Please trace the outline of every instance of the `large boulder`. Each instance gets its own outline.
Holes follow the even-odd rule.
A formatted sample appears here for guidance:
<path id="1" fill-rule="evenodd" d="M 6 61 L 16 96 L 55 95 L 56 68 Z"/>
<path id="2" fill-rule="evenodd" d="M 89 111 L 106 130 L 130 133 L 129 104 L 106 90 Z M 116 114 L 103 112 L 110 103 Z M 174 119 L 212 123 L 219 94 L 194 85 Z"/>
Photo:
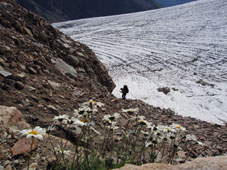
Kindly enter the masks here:
<path id="1" fill-rule="evenodd" d="M 26 122 L 22 114 L 18 109 L 14 107 L 0 106 L 0 121 L 2 128 L 8 128 L 12 127 L 17 130 L 21 130 L 23 129 L 30 128 L 30 125 L 26 123 Z"/>
<path id="2" fill-rule="evenodd" d="M 184 163 L 186 164 L 177 165 L 161 164 L 157 163 L 149 164 L 145 164 L 141 166 L 130 165 L 126 165 L 118 170 L 161 170 L 159 169 L 164 170 L 226 170 L 227 168 L 227 156 L 219 156 L 215 157 L 199 158 L 198 158 L 190 162 Z"/>

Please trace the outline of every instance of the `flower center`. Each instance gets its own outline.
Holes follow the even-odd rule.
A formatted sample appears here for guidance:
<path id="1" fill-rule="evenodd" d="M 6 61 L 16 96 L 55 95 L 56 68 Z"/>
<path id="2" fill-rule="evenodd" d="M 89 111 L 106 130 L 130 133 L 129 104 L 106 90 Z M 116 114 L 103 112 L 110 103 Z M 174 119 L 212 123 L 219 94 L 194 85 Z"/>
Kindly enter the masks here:
<path id="1" fill-rule="evenodd" d="M 176 126 L 176 129 L 181 129 L 181 127 L 180 126 Z"/>
<path id="2" fill-rule="evenodd" d="M 83 119 L 79 121 L 82 121 L 80 122 L 86 123 L 89 121 L 87 119 Z"/>
<path id="3" fill-rule="evenodd" d="M 37 131 L 33 130 L 30 132 L 29 133 L 29 134 L 38 135 L 39 133 Z"/>

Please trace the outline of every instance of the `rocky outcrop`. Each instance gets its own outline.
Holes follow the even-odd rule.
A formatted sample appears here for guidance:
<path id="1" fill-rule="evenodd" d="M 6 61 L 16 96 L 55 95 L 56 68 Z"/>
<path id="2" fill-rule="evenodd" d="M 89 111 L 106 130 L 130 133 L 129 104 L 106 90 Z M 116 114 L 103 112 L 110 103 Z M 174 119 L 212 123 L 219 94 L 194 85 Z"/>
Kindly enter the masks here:
<path id="1" fill-rule="evenodd" d="M 217 157 L 199 158 L 181 165 L 176 165 L 176 166 L 165 164 L 156 164 L 158 163 L 150 164 L 145 164 L 141 166 L 127 165 L 119 169 L 115 169 L 118 170 L 161 170 L 159 169 L 166 170 L 226 170 L 227 164 L 227 156 L 219 156 Z"/>

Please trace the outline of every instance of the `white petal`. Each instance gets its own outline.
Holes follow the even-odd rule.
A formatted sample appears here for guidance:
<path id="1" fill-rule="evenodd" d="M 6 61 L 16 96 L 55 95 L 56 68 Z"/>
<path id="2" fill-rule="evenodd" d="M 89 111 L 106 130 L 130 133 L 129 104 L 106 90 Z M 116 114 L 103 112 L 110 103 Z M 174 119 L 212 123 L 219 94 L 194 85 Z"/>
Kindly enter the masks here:
<path id="1" fill-rule="evenodd" d="M 31 129 L 27 130 L 26 129 L 19 132 L 23 135 L 26 135 L 30 133 L 32 130 Z"/>
<path id="2" fill-rule="evenodd" d="M 34 135 L 33 134 L 29 134 L 25 137 L 29 139 L 30 138 L 34 137 Z"/>
<path id="3" fill-rule="evenodd" d="M 40 134 L 36 135 L 35 134 L 35 138 L 37 138 L 42 141 L 43 141 L 43 136 Z"/>

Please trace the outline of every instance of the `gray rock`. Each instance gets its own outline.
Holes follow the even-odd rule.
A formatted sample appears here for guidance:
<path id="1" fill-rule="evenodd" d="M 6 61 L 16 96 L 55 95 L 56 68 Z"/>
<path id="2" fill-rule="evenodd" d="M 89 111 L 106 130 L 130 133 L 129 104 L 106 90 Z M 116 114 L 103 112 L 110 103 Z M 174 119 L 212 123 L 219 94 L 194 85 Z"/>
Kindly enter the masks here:
<path id="1" fill-rule="evenodd" d="M 0 8 L 1 10 L 4 9 L 11 10 L 15 7 L 14 6 L 5 2 L 1 2 L 3 3 L 0 3 Z"/>
<path id="2" fill-rule="evenodd" d="M 67 38 L 63 33 L 60 38 L 60 40 L 68 44 L 71 44 L 73 41 L 69 39 L 67 39 Z"/>
<path id="3" fill-rule="evenodd" d="M 31 37 L 33 37 L 33 35 L 31 31 L 29 31 L 31 30 L 25 27 L 24 28 L 24 32 L 30 36 Z"/>
<path id="4" fill-rule="evenodd" d="M 56 58 L 56 62 L 55 67 L 64 74 L 69 73 L 75 77 L 76 77 L 77 73 L 75 69 L 71 66 L 65 62 L 61 59 L 60 58 Z"/>
<path id="5" fill-rule="evenodd" d="M 48 105 L 47 107 L 49 111 L 50 111 L 55 115 L 60 115 L 60 114 L 57 109 L 57 108 L 52 105 Z"/>
<path id="6" fill-rule="evenodd" d="M 14 163 L 15 164 L 19 164 L 20 163 L 19 160 L 15 160 Z"/>
<path id="7" fill-rule="evenodd" d="M 28 67 L 27 70 L 32 74 L 37 74 L 37 72 L 34 68 L 30 67 Z"/>
<path id="8" fill-rule="evenodd" d="M 7 160 L 3 163 L 3 166 L 6 166 L 10 164 L 10 162 L 11 161 Z"/>
<path id="9" fill-rule="evenodd" d="M 39 100 L 36 96 L 32 95 L 31 97 L 33 101 L 35 101 L 37 104 L 39 101 Z"/>
<path id="10" fill-rule="evenodd" d="M 26 75 L 25 73 L 20 73 L 18 74 L 17 75 L 17 76 L 23 79 L 27 76 Z"/>
<path id="11" fill-rule="evenodd" d="M 50 84 L 53 89 L 58 89 L 62 86 L 61 85 L 60 83 L 53 82 L 55 81 L 48 80 L 49 85 Z"/>
<path id="12" fill-rule="evenodd" d="M 84 54 L 80 52 L 76 52 L 77 55 L 81 57 L 85 57 L 85 55 Z"/>
<path id="13" fill-rule="evenodd" d="M 162 92 L 167 95 L 170 91 L 170 88 L 166 87 L 161 87 L 163 88 L 158 88 L 158 91 L 161 92 Z"/>
<path id="14" fill-rule="evenodd" d="M 84 92 L 82 91 L 78 88 L 77 88 L 73 91 L 72 95 L 78 98 L 84 95 Z"/>
<path id="15" fill-rule="evenodd" d="M 30 91 L 35 91 L 37 89 L 31 86 L 27 85 L 26 85 L 26 88 Z"/>
<path id="16" fill-rule="evenodd" d="M 22 82 L 16 81 L 14 85 L 15 89 L 20 90 L 22 90 L 24 88 L 24 84 Z"/>
<path id="17" fill-rule="evenodd" d="M 0 70 L 0 75 L 2 75 L 4 77 L 8 77 L 12 75 L 13 74 L 7 71 L 2 70 L 1 72 Z"/>

